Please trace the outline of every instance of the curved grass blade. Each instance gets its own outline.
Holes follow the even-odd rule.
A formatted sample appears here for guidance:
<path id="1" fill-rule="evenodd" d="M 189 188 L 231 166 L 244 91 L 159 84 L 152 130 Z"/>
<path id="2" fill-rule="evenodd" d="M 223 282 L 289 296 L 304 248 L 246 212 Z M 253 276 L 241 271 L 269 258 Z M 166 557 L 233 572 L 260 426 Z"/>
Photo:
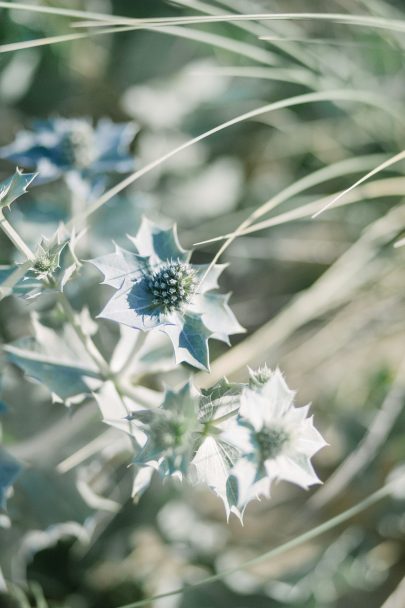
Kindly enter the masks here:
<path id="1" fill-rule="evenodd" d="M 197 143 L 229 127 L 272 111 L 304 104 L 325 101 L 335 102 L 340 101 L 356 102 L 374 106 L 393 114 L 400 123 L 404 122 L 404 118 L 391 108 L 387 107 L 385 98 L 371 95 L 369 91 L 354 91 L 338 89 L 338 90 L 309 93 L 284 99 L 273 103 L 268 104 L 242 114 L 207 131 L 177 147 L 128 176 L 92 203 L 88 207 L 82 214 L 71 219 L 67 226 L 68 228 L 77 227 L 91 215 L 120 192 L 149 172 L 162 164 L 177 154 Z M 240 229 L 247 227 L 243 225 Z"/>
<path id="2" fill-rule="evenodd" d="M 313 218 L 316 218 L 322 213 L 331 207 L 344 196 L 349 192 L 353 190 L 362 183 L 374 175 L 395 164 L 399 162 L 405 158 L 405 150 L 404 150 L 393 157 L 385 161 L 364 176 L 358 180 L 351 186 L 343 191 L 337 196 L 335 197 L 322 208 L 313 215 Z"/>

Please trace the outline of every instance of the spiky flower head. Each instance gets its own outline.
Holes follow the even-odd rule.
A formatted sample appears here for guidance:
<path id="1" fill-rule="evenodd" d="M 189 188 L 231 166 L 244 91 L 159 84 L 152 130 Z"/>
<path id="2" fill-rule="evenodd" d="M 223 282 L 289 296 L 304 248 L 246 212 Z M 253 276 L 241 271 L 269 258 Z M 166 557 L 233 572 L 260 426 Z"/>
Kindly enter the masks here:
<path id="1" fill-rule="evenodd" d="M 71 126 L 70 130 L 67 130 L 61 138 L 60 145 L 60 160 L 63 165 L 74 167 L 78 169 L 88 168 L 97 157 L 96 139 L 92 128 L 90 124 L 84 121 L 75 121 Z"/>
<path id="2" fill-rule="evenodd" d="M 181 311 L 190 301 L 198 285 L 198 278 L 196 272 L 189 263 L 179 260 L 163 263 L 159 269 L 148 276 L 148 286 L 153 295 L 153 302 L 158 306 L 163 308 L 166 312 Z"/>
<path id="3" fill-rule="evenodd" d="M 35 259 L 32 268 L 33 273 L 38 276 L 39 279 L 43 279 L 51 276 L 60 266 L 60 260 L 61 254 L 67 243 L 67 239 L 62 239 L 58 230 L 52 239 L 43 238 L 37 249 Z"/>
<path id="4" fill-rule="evenodd" d="M 210 389 L 204 390 L 200 393 L 189 383 L 177 390 L 167 390 L 162 397 L 160 406 L 152 409 L 143 409 L 125 396 L 125 405 L 111 382 L 106 382 L 95 395 L 105 422 L 125 432 L 133 438 L 138 446 L 133 462 L 136 466 L 133 494 L 137 499 L 149 485 L 154 469 L 163 477 L 186 478 L 194 484 L 206 484 L 224 501 L 228 516 L 230 511 L 226 494 L 226 480 L 239 454 L 238 450 L 222 439 L 221 434 L 228 423 L 228 418 L 235 415 L 242 386 L 222 380 Z M 131 412 L 128 416 L 128 408 Z"/>
<path id="5" fill-rule="evenodd" d="M 71 234 L 66 233 L 63 227 L 59 227 L 56 231 L 50 238 L 42 238 L 35 251 L 35 256 L 25 273 L 13 287 L 13 293 L 26 299 L 32 299 L 50 291 L 63 291 L 68 281 L 72 278 L 80 264 L 74 252 L 75 243 L 77 238 L 74 232 Z M 7 279 L 8 273 L 14 272 L 18 267 L 16 264 L 5 268 L 5 279 Z M 0 285 L 1 283 L 1 271 L 0 273 Z"/>
<path id="6" fill-rule="evenodd" d="M 133 463 L 137 465 L 133 493 L 138 498 L 149 485 L 153 471 L 157 470 L 162 477 L 186 478 L 194 484 L 205 484 L 223 500 L 227 517 L 233 512 L 241 519 L 248 502 L 262 494 L 268 496 L 273 480 L 284 479 L 306 488 L 320 482 L 309 460 L 325 443 L 308 416 L 308 407 L 296 408 L 293 404 L 294 392 L 288 388 L 279 370 L 275 370 L 259 390 L 252 390 L 248 384 L 231 384 L 224 378 L 211 388 L 198 392 L 190 383 L 177 390 L 168 390 L 162 397 L 161 405 L 152 409 L 144 409 L 127 399 L 124 405 L 112 383 L 106 382 L 96 396 L 105 421 L 132 436 L 138 446 Z"/>
<path id="7" fill-rule="evenodd" d="M 226 431 L 225 438 L 239 449 L 241 456 L 233 469 L 227 486 L 233 493 L 236 506 L 243 511 L 249 501 L 260 495 L 269 496 L 272 481 L 283 479 L 305 488 L 320 482 L 311 464 L 311 457 L 326 444 L 322 437 L 313 425 L 312 417 L 307 417 L 309 406 L 297 408 L 293 406 L 294 392 L 289 389 L 280 371 L 276 369 L 265 382 L 261 384 L 260 389 L 247 387 L 241 395 L 239 415 Z"/>
<path id="8" fill-rule="evenodd" d="M 215 338 L 228 343 L 230 335 L 243 331 L 228 305 L 228 296 L 217 293 L 218 278 L 225 266 L 217 265 L 210 268 L 206 265 L 195 265 L 190 262 L 191 252 L 184 250 L 179 243 L 175 227 L 163 229 L 144 218 L 136 237 L 129 237 L 135 248 L 133 252 L 117 247 L 115 252 L 90 261 L 104 274 L 104 282 L 117 290 L 99 316 L 119 322 L 142 331 L 160 330 L 166 333 L 173 343 L 177 363 L 185 362 L 202 369 L 209 369 L 208 339 Z"/>
<path id="9" fill-rule="evenodd" d="M 256 370 L 249 369 L 249 384 L 250 388 L 258 390 L 268 382 L 272 375 L 272 371 L 268 368 L 266 364 L 264 366 L 260 367 Z"/>
<path id="10" fill-rule="evenodd" d="M 161 407 L 151 413 L 147 424 L 144 428 L 148 438 L 144 446 L 134 458 L 134 463 L 140 466 L 151 466 L 160 470 L 163 476 L 177 474 L 181 476 L 187 473 L 192 454 L 195 441 L 195 437 L 201 426 L 198 420 L 198 395 L 189 382 L 178 391 L 168 390 L 165 394 Z"/>

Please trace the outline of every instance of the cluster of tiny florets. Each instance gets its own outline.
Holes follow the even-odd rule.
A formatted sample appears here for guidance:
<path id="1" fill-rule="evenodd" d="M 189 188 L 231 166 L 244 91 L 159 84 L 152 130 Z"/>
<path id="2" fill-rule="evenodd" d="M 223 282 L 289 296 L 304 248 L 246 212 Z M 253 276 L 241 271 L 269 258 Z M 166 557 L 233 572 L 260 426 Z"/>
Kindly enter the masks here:
<path id="1" fill-rule="evenodd" d="M 154 424 L 151 425 L 150 430 L 150 437 L 155 444 L 160 446 L 164 449 L 174 448 L 180 446 L 183 438 L 187 432 L 187 427 L 182 421 L 167 417 L 168 418 L 163 418 Z"/>
<path id="2" fill-rule="evenodd" d="M 64 162 L 69 165 L 73 165 L 80 168 L 83 168 L 90 165 L 94 159 L 95 152 L 93 131 L 90 125 L 84 124 L 74 126 L 71 131 L 67 132 L 62 139 L 61 145 Z"/>
<path id="3" fill-rule="evenodd" d="M 281 452 L 283 448 L 289 439 L 289 435 L 283 428 L 267 428 L 265 427 L 256 433 L 255 437 L 258 444 L 263 462 L 266 460 L 276 458 Z"/>
<path id="4" fill-rule="evenodd" d="M 45 274 L 54 270 L 54 262 L 48 254 L 44 253 L 37 258 L 33 266 L 34 271 L 40 274 Z"/>
<path id="5" fill-rule="evenodd" d="M 189 302 L 196 289 L 198 282 L 198 278 L 193 268 L 187 263 L 178 260 L 169 262 L 164 264 L 148 278 L 148 286 L 153 295 L 153 303 L 162 307 L 169 312 L 176 310 L 181 310 L 183 306 Z"/>
<path id="6" fill-rule="evenodd" d="M 266 365 L 261 367 L 256 370 L 250 370 L 249 384 L 251 389 L 257 389 L 265 385 L 269 381 L 273 373 Z"/>

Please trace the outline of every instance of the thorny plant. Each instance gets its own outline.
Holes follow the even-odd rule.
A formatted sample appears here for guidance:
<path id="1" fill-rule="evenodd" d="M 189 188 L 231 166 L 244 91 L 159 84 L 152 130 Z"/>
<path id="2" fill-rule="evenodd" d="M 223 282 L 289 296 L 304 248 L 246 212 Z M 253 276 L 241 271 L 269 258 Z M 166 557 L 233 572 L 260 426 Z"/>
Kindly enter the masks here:
<path id="1" fill-rule="evenodd" d="M 111 252 L 89 259 L 80 260 L 81 242 L 92 229 L 85 226 L 90 215 L 131 183 L 178 152 L 212 134 L 237 123 L 285 107 L 328 100 L 353 101 L 381 107 L 381 100 L 364 91 L 320 90 L 261 107 L 222 124 L 136 171 L 130 145 L 139 128 L 134 123 L 116 124 L 106 118 L 93 126 L 89 119 L 56 118 L 39 121 L 0 150 L 1 157 L 16 165 L 15 172 L 0 185 L 0 227 L 12 242 L 21 259 L 0 269 L 0 294 L 40 302 L 47 297 L 48 313 L 59 316 L 58 329 L 49 328 L 39 307 L 31 313 L 34 339 L 22 339 L 3 347 L 5 359 L 48 388 L 54 399 L 72 408 L 93 397 L 106 424 L 129 437 L 133 457 L 127 458 L 133 472 L 133 498 L 137 500 L 149 486 L 154 470 L 163 478 L 172 477 L 207 486 L 223 501 L 227 518 L 233 513 L 242 520 L 247 504 L 261 496 L 269 497 L 273 483 L 282 479 L 306 489 L 320 482 L 310 460 L 326 443 L 308 415 L 309 406 L 295 407 L 295 393 L 288 386 L 280 370 L 263 366 L 250 371 L 247 383 L 235 383 L 214 373 L 214 381 L 204 380 L 206 388 L 198 389 L 193 379 L 195 369 L 210 371 L 210 340 L 219 340 L 230 346 L 229 337 L 244 332 L 229 305 L 229 294 L 221 293 L 218 280 L 227 266 L 216 261 L 236 237 L 270 226 L 272 221 L 254 223 L 289 197 L 351 170 L 338 164 L 308 176 L 255 210 L 235 231 L 220 237 L 226 241 L 209 265 L 191 262 L 192 253 L 181 246 L 175 226 L 153 222 L 144 216 L 137 233 L 129 237 L 129 249 L 111 243 Z M 61 224 L 53 237 L 39 239 L 33 252 L 8 220 L 7 209 L 33 185 L 64 179 L 72 198 L 72 215 L 69 221 Z M 84 267 L 93 265 L 103 276 L 106 304 L 97 317 L 116 322 L 121 334 L 114 353 L 108 357 L 97 345 L 97 324 L 86 308 L 76 311 L 68 296 L 71 285 L 77 290 Z M 179 36 L 179 28 L 201 22 L 220 21 L 222 17 L 140 21 L 88 14 L 100 35 L 106 25 L 116 31 L 155 27 Z M 373 175 L 404 159 L 403 152 L 383 161 L 340 195 L 299 208 L 297 217 L 319 213 L 333 204 L 342 205 L 355 201 L 353 190 Z M 0 454 L 0 505 L 3 509 L 22 465 L 2 448 Z M 163 391 L 152 389 L 161 371 L 171 371 L 181 365 L 187 381 Z M 225 355 L 222 370 L 241 351 L 238 365 L 230 364 L 231 371 L 250 361 L 243 351 L 249 344 L 248 339 Z M 345 16 L 348 22 L 400 30 L 394 19 L 383 22 Z M 252 29 L 255 21 L 263 23 L 276 15 L 238 16 L 239 27 Z M 115 186 L 106 191 L 107 175 L 129 174 Z M 389 225 L 387 240 L 399 238 L 402 225 L 395 232 Z M 375 159 L 363 159 L 359 169 L 371 169 Z M 71 17 L 87 17 L 85 12 L 64 10 Z M 251 47 L 237 45 L 234 49 L 255 55 Z M 77 211 L 77 201 L 93 201 Z M 171 342 L 172 351 L 168 351 L 161 334 Z M 387 495 L 388 489 L 375 494 L 375 500 Z M 384 109 L 396 118 L 396 109 L 389 107 Z M 404 191 L 402 180 L 395 193 Z M 334 15 L 335 20 L 346 20 L 340 15 Z M 285 72 L 279 78 L 293 78 Z M 282 215 L 272 223 L 285 221 Z M 263 52 L 260 59 L 272 57 Z"/>

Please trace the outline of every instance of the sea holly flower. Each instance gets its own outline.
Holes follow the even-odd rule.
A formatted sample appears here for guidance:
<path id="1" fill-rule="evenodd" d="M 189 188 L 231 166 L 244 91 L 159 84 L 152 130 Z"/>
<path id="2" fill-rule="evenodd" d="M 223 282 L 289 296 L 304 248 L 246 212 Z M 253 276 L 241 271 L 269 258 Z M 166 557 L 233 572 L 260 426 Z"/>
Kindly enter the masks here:
<path id="1" fill-rule="evenodd" d="M 229 296 L 218 293 L 218 278 L 226 265 L 214 265 L 211 269 L 206 265 L 195 265 L 190 262 L 191 252 L 184 250 L 179 243 L 175 226 L 165 230 L 144 218 L 136 237 L 129 237 L 136 249 L 132 252 L 116 246 L 115 253 L 105 255 L 90 261 L 104 274 L 104 283 L 117 289 L 99 316 L 124 324 L 141 331 L 156 330 L 166 332 L 173 344 L 177 363 L 185 362 L 201 369 L 209 369 L 209 358 L 208 339 L 213 338 L 229 343 L 229 336 L 244 331 L 237 321 L 228 305 Z"/>
<path id="2" fill-rule="evenodd" d="M 65 173 L 80 173 L 84 178 L 111 172 L 125 173 L 133 170 L 134 160 L 129 151 L 129 146 L 138 129 L 134 123 L 128 123 L 116 124 L 108 119 L 101 119 L 94 128 L 89 119 L 77 118 L 70 119 L 60 117 L 47 120 L 41 120 L 34 122 L 32 131 L 21 131 L 13 143 L 0 149 L 0 156 L 25 167 L 32 167 L 41 172 L 41 178 L 54 179 Z"/>
<path id="3" fill-rule="evenodd" d="M 145 424 L 144 429 L 147 436 L 147 442 L 136 455 L 133 462 L 141 467 L 149 466 L 159 471 L 163 477 L 175 475 L 181 477 L 187 473 L 193 450 L 196 434 L 201 428 L 198 418 L 198 400 L 196 392 L 188 382 L 179 391 L 167 390 L 161 406 L 152 411 L 129 415 L 129 420 L 143 420 Z"/>
<path id="4" fill-rule="evenodd" d="M 245 507 L 250 500 L 269 493 L 272 480 L 284 479 L 306 488 L 319 481 L 310 461 L 311 457 L 326 444 L 308 416 L 308 407 L 297 408 L 293 406 L 294 392 L 288 388 L 279 370 L 272 371 L 265 367 L 251 373 L 250 384 L 235 384 L 223 379 L 211 388 L 199 392 L 189 383 L 178 390 L 167 390 L 163 395 L 152 391 L 152 401 L 146 410 L 144 394 L 138 402 L 136 393 L 130 398 L 121 396 L 111 382 L 105 383 L 95 395 L 105 422 L 129 435 L 135 446 L 134 464 L 137 468 L 133 488 L 133 495 L 137 500 L 149 485 L 154 471 L 158 471 L 162 478 L 172 477 L 207 486 L 224 502 L 227 519 L 232 512 L 242 520 Z M 146 391 L 147 401 L 149 388 L 137 387 Z M 254 388 L 250 385 L 254 377 Z"/>
<path id="5" fill-rule="evenodd" d="M 74 253 L 74 246 L 76 239 L 74 233 L 69 239 L 62 228 L 56 231 L 52 237 L 48 239 L 43 237 L 35 252 L 35 257 L 31 265 L 27 270 L 24 275 L 14 287 L 14 293 L 27 299 L 33 299 L 49 291 L 58 291 L 63 292 L 66 284 L 72 277 L 80 264 L 77 259 Z M 8 267 L 11 269 L 18 269 L 18 265 Z"/>
<path id="6" fill-rule="evenodd" d="M 159 396 L 159 405 L 154 404 L 155 395 L 152 396 L 151 409 L 146 409 L 138 404 L 136 400 L 121 396 L 111 382 L 107 382 L 95 395 L 105 423 L 125 432 L 131 437 L 135 444 L 135 455 L 133 461 L 137 471 L 134 479 L 133 496 L 138 499 L 148 485 L 155 470 L 163 477 L 173 476 L 182 479 L 186 475 L 193 455 L 197 434 L 202 428 L 198 418 L 198 393 L 189 382 L 178 390 L 169 389 Z"/>
<path id="7" fill-rule="evenodd" d="M 238 399 L 243 385 L 229 383 L 223 380 L 211 388 L 199 393 L 189 382 L 178 390 L 168 390 L 159 398 L 160 404 L 156 407 L 156 398 L 158 394 L 146 394 L 147 399 L 152 399 L 151 409 L 146 409 L 137 402 L 135 394 L 133 399 L 121 396 L 110 382 L 105 383 L 95 395 L 105 423 L 127 433 L 134 440 L 136 453 L 133 462 L 137 468 L 133 488 L 133 495 L 137 500 L 149 485 L 154 471 L 158 471 L 162 478 L 173 477 L 182 480 L 186 478 L 193 484 L 205 484 L 224 501 L 228 516 L 231 509 L 228 504 L 226 494 L 226 480 L 239 454 L 238 450 L 221 438 L 230 417 L 237 415 Z M 238 513 L 236 507 L 231 508 Z"/>
<path id="8" fill-rule="evenodd" d="M 307 417 L 309 406 L 297 408 L 293 406 L 294 392 L 288 388 L 282 375 L 278 369 L 271 373 L 266 368 L 252 375 L 254 388 L 248 387 L 242 392 L 238 417 L 229 425 L 224 435 L 225 439 L 239 450 L 240 456 L 229 477 L 227 487 L 229 501 L 243 511 L 249 501 L 261 495 L 269 496 L 272 482 L 281 479 L 292 482 L 306 489 L 310 486 L 320 482 L 311 464 L 311 458 L 326 444 L 319 432 L 314 428 L 312 417 Z"/>
<path id="9" fill-rule="evenodd" d="M 56 270 L 60 267 L 60 256 L 68 241 L 61 241 L 59 234 L 58 232 L 53 239 L 49 239 L 43 238 L 37 249 L 35 260 L 32 267 L 33 274 L 36 274 L 39 279 L 45 279 L 51 277 Z"/>

